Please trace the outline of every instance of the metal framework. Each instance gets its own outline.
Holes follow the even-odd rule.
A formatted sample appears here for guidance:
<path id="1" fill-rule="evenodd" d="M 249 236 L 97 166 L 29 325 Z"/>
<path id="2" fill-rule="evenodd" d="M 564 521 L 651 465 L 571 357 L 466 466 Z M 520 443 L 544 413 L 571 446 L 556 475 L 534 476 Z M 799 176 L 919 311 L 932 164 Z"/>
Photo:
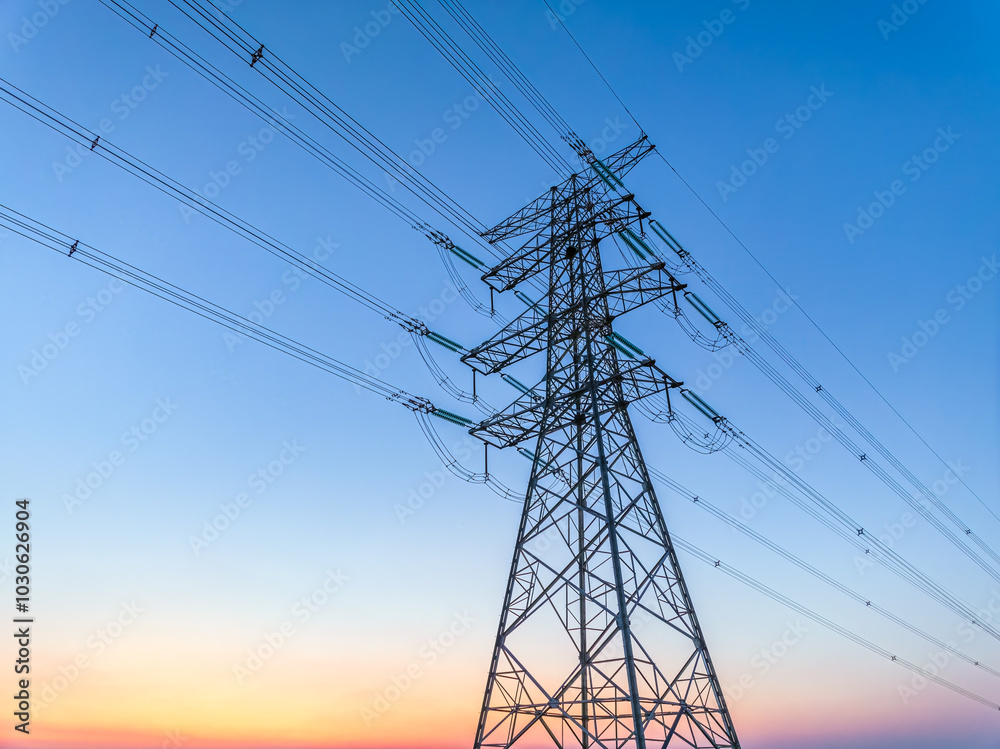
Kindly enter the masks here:
<path id="1" fill-rule="evenodd" d="M 497 289 L 508 289 L 547 271 L 548 300 L 529 309 L 497 335 L 464 355 L 465 362 L 482 372 L 495 372 L 544 351 L 547 359 L 544 396 L 531 391 L 505 411 L 470 430 L 482 439 L 505 447 L 534 437 L 537 443 L 474 745 L 478 749 L 513 746 L 642 749 L 657 747 L 738 748 L 739 743 L 629 417 L 628 404 L 650 395 L 668 393 L 681 385 L 658 370 L 652 361 L 620 361 L 612 339 L 612 320 L 626 312 L 684 288 L 659 263 L 635 270 L 606 272 L 601 266 L 600 240 L 648 217 L 616 180 L 652 149 L 644 137 L 593 168 L 593 175 L 576 174 L 483 235 L 493 242 L 527 236 L 525 244 L 482 277 Z"/>

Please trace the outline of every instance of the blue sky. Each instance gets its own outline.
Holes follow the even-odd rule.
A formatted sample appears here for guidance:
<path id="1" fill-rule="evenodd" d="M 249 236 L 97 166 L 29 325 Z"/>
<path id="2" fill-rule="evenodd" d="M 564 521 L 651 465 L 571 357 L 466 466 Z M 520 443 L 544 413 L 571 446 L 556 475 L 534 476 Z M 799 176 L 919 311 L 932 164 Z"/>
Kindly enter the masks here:
<path id="1" fill-rule="evenodd" d="M 197 741 L 247 740 L 232 726 L 253 725 L 261 706 L 277 699 L 305 729 L 287 736 L 317 746 L 406 746 L 406 731 L 462 744 L 473 730 L 516 528 L 518 507 L 445 474 L 408 411 L 250 341 L 233 344 L 216 326 L 21 239 L 1 239 L 5 496 L 33 498 L 39 681 L 49 683 L 132 600 L 145 611 L 44 713 L 53 746 L 81 746 L 99 730 L 158 747 L 166 731 L 182 731 Z M 927 484 L 943 479 L 943 468 L 796 309 L 778 312 L 788 292 L 941 455 L 969 469 L 964 479 L 998 513 L 1000 295 L 995 274 L 1000 161 L 996 6 L 984 2 L 922 3 L 893 31 L 893 3 L 586 2 L 561 5 L 560 14 L 663 154 L 784 287 L 782 293 L 665 164 L 650 157 L 627 180 L 630 191 L 811 371 Z M 492 335 L 490 324 L 453 298 L 432 244 L 255 118 L 95 1 L 18 2 L 0 7 L 2 77 L 91 129 L 110 119 L 107 139 L 289 244 L 400 308 L 468 347 Z M 62 137 L 3 104 L 1 202 L 245 315 L 279 294 L 268 324 L 357 368 L 386 361 L 381 377 L 452 410 L 463 409 L 438 390 L 412 347 L 398 346 L 399 328 L 307 278 L 90 153 L 75 164 Z M 234 18 L 489 226 L 543 191 L 556 176 L 411 26 L 381 2 L 245 2 L 230 9 Z M 683 555 L 683 564 L 725 686 L 751 673 L 756 686 L 731 704 L 745 746 L 912 746 L 959 723 L 968 746 L 996 746 L 996 715 L 933 684 L 904 705 L 897 689 L 911 674 L 816 626 L 766 675 L 751 660 L 782 637 L 795 615 Z M 585 140 L 613 152 L 639 136 L 634 123 L 539 2 L 478 3 L 466 6 Z M 781 459 L 816 436 L 818 427 L 744 361 L 726 367 L 651 308 L 622 320 L 618 329 L 689 385 L 706 373 L 705 400 Z M 660 498 L 671 530 L 878 643 L 923 665 L 929 646 L 842 600 L 664 490 Z M 954 635 L 955 617 L 879 570 L 858 572 L 852 549 L 784 502 L 774 499 L 749 518 L 751 526 L 945 640 Z M 668 429 L 634 418 L 648 462 L 735 514 L 758 488 L 723 456 L 690 453 Z M 825 443 L 801 474 L 868 527 L 893 526 L 909 509 L 838 446 Z M 141 9 L 388 190 L 386 177 L 161 0 L 143 0 Z M 900 553 L 978 607 L 987 605 L 996 586 L 921 521 L 897 542 Z M 459 612 L 476 621 L 393 709 L 368 726 L 358 713 Z M 291 618 L 297 635 L 244 686 L 232 671 L 268 632 Z M 942 498 L 992 545 L 1000 543 L 1000 526 L 964 488 L 949 486 Z M 296 602 L 322 585 L 330 569 L 349 580 L 305 622 L 290 614 Z M 71 513 L 63 497 L 116 450 L 123 459 Z M 243 493 L 251 498 L 223 533 L 196 552 L 190 540 Z M 521 457 L 491 456 L 491 465 L 510 486 L 523 487 L 529 466 Z M 996 699 L 996 681 L 953 663 L 947 678 Z M 395 187 L 395 195 L 471 249 L 469 238 Z M 996 664 L 998 645 L 981 634 L 969 651 Z M 48 343 L 60 348 L 34 376 L 23 372 Z M 423 489 L 429 496 L 414 514 L 399 518 L 398 506 Z M 858 220 L 880 198 L 890 205 L 867 227 Z M 470 379 L 442 349 L 440 359 L 459 383 Z M 447 135 L 428 156 L 419 150 L 438 127 Z M 492 403 L 512 399 L 512 390 L 487 383 Z M 733 318 L 710 292 L 696 289 L 724 318 Z M 216 717 L 192 708 L 194 698 L 214 707 Z M 441 427 L 448 441 L 461 442 L 463 431 Z M 559 148 L 558 135 L 524 109 Z"/>

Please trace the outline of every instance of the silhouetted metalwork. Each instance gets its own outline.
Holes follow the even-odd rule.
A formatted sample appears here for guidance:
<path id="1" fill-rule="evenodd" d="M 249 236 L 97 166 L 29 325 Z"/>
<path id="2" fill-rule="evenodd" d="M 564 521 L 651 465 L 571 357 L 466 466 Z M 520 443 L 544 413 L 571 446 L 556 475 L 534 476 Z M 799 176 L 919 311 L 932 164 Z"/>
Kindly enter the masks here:
<path id="1" fill-rule="evenodd" d="M 536 447 L 475 742 L 475 748 L 520 746 L 647 748 L 658 747 L 737 748 L 738 740 L 629 417 L 629 404 L 653 396 L 669 398 L 682 385 L 660 371 L 651 360 L 622 359 L 612 324 L 619 315 L 684 289 L 660 262 L 624 271 L 605 271 L 601 264 L 600 241 L 648 218 L 617 179 L 652 149 L 644 137 L 603 162 L 592 163 L 591 173 L 574 175 L 483 235 L 492 242 L 528 237 L 521 247 L 482 277 L 500 291 L 547 274 L 548 299 L 530 307 L 495 336 L 462 357 L 479 372 L 494 373 L 544 351 L 546 358 L 544 389 L 528 390 L 512 406 L 474 426 L 472 434 L 504 448 L 533 438 Z"/>

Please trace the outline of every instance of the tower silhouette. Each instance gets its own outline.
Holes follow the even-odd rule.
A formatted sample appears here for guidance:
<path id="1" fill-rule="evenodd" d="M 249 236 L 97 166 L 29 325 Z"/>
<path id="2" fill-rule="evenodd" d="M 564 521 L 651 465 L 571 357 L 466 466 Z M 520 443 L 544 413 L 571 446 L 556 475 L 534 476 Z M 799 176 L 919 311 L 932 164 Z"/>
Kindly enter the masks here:
<path id="1" fill-rule="evenodd" d="M 682 384 L 663 374 L 651 360 L 620 356 L 624 340 L 613 329 L 613 320 L 631 310 L 685 288 L 659 263 L 608 272 L 601 265 L 600 241 L 648 218 L 618 179 L 653 149 L 644 137 L 602 162 L 590 155 L 590 168 L 553 188 L 482 236 L 493 242 L 528 237 L 520 247 L 482 277 L 501 292 L 533 279 L 547 281 L 547 297 L 462 358 L 477 371 L 492 374 L 542 352 L 547 357 L 543 396 L 540 386 L 470 431 L 500 448 L 535 440 L 532 465 L 474 746 L 491 747 L 739 748 L 739 743 L 629 417 L 629 404 L 654 395 L 667 396 Z"/>

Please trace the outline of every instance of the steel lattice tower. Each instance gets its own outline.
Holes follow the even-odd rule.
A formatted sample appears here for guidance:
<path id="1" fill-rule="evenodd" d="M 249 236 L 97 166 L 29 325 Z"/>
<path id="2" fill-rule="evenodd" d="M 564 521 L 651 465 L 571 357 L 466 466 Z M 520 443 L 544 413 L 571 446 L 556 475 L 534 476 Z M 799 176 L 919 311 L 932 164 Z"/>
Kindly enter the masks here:
<path id="1" fill-rule="evenodd" d="M 598 246 L 602 239 L 648 217 L 617 179 L 652 149 L 644 138 L 603 162 L 592 160 L 593 175 L 576 174 L 483 235 L 492 242 L 529 235 L 527 243 L 482 277 L 498 290 L 508 290 L 529 279 L 548 277 L 547 303 L 538 303 L 463 358 L 478 371 L 491 374 L 543 351 L 546 357 L 545 395 L 530 391 L 504 412 L 477 425 L 472 433 L 502 448 L 536 438 L 537 442 L 474 747 L 658 747 L 739 748 L 739 743 L 629 417 L 628 404 L 681 385 L 658 371 L 651 361 L 619 360 L 611 321 L 634 308 L 684 288 L 658 263 L 631 270 L 604 271 Z"/>

